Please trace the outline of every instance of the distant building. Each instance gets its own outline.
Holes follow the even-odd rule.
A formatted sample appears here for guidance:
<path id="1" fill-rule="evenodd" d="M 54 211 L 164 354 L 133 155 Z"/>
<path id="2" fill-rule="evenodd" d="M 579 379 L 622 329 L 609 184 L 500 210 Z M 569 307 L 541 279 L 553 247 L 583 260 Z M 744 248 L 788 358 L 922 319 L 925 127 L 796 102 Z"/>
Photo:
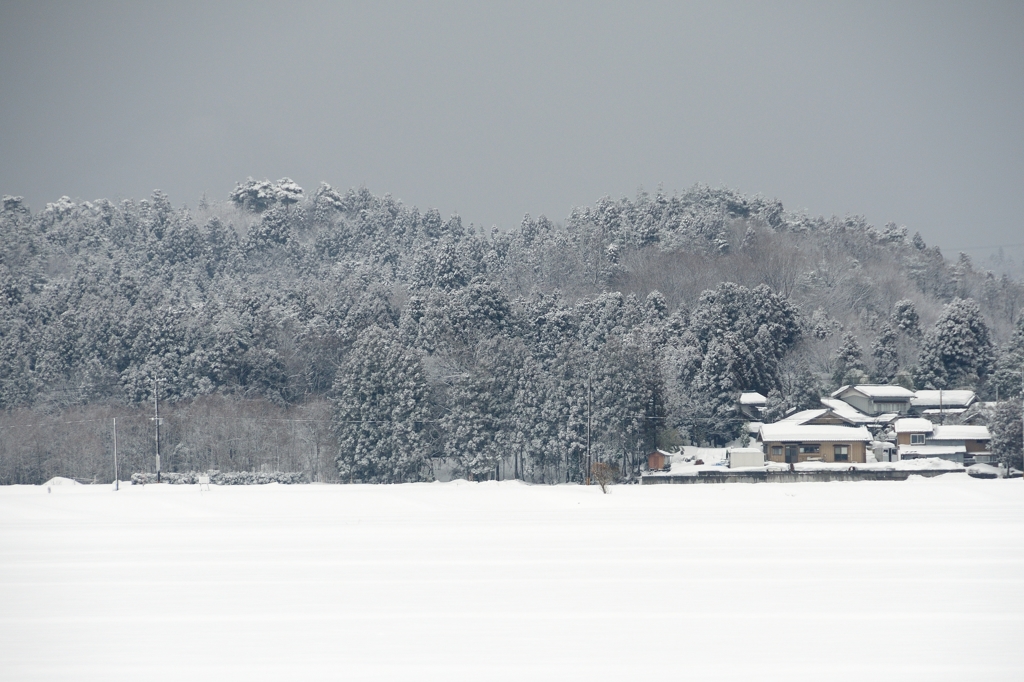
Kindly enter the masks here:
<path id="1" fill-rule="evenodd" d="M 878 417 L 892 414 L 894 418 L 908 414 L 911 406 L 910 401 L 915 396 L 914 392 L 900 386 L 882 385 L 855 385 L 844 386 L 831 394 L 831 398 L 840 400 L 852 406 L 862 413 L 874 417 Z"/>
<path id="2" fill-rule="evenodd" d="M 755 392 L 743 392 L 740 397 L 740 410 L 742 415 L 751 421 L 761 421 L 766 410 L 767 398 L 762 394 Z"/>
<path id="3" fill-rule="evenodd" d="M 903 418 L 895 422 L 898 452 L 900 460 L 928 457 L 936 457 L 960 463 L 971 462 L 992 462 L 993 458 L 990 449 L 991 437 L 987 427 L 978 425 L 938 425 L 925 418 Z"/>
<path id="4" fill-rule="evenodd" d="M 729 468 L 748 467 L 763 467 L 765 463 L 765 459 L 764 452 L 759 448 L 751 448 L 730 448 L 727 452 L 727 456 L 729 464 Z"/>
<path id="5" fill-rule="evenodd" d="M 863 425 L 873 429 L 885 426 L 898 417 L 898 413 L 890 413 L 881 415 L 876 417 L 865 414 L 852 405 L 842 400 L 835 398 L 821 398 L 821 404 L 853 425 Z"/>
<path id="6" fill-rule="evenodd" d="M 795 421 L 783 421 L 772 424 L 766 424 L 762 426 L 757 439 L 764 444 L 765 452 L 771 461 L 783 463 L 794 463 L 810 461 L 866 463 L 868 445 L 873 439 L 867 427 L 839 425 L 799 423 Z M 826 419 L 830 417 L 822 415 Z"/>
<path id="7" fill-rule="evenodd" d="M 671 454 L 661 450 L 656 450 L 648 455 L 648 470 L 653 471 L 666 471 L 671 469 L 671 464 L 672 456 Z"/>
<path id="8" fill-rule="evenodd" d="M 973 390 L 921 390 L 916 392 L 911 401 L 911 409 L 913 414 L 934 419 L 948 416 L 958 416 L 964 413 L 977 402 L 977 396 Z"/>

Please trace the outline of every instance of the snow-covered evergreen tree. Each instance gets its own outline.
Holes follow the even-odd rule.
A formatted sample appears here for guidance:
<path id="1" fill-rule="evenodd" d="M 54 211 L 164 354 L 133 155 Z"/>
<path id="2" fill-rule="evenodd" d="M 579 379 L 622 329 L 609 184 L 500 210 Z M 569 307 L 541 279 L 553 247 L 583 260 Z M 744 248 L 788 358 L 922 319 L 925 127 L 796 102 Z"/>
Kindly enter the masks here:
<path id="1" fill-rule="evenodd" d="M 992 451 L 1004 465 L 1022 468 L 1021 452 L 1024 445 L 1022 441 L 1022 406 L 1019 400 L 999 402 L 990 421 L 989 426 L 992 438 L 991 443 Z"/>
<path id="2" fill-rule="evenodd" d="M 944 310 L 936 324 L 925 336 L 923 340 L 915 380 L 919 387 L 943 389 L 978 386 L 994 368 L 994 349 L 989 336 L 988 328 L 976 302 L 970 299 L 954 299 Z"/>
<path id="3" fill-rule="evenodd" d="M 851 332 L 846 332 L 843 337 L 842 344 L 836 351 L 834 367 L 833 380 L 836 386 L 862 383 L 866 377 L 863 359 L 863 350 L 855 335 Z"/>
<path id="4" fill-rule="evenodd" d="M 881 383 L 888 383 L 894 380 L 898 370 L 898 357 L 897 336 L 890 324 L 883 324 L 871 346 L 871 351 L 875 365 L 875 379 Z"/>
<path id="5" fill-rule="evenodd" d="M 890 322 L 893 329 L 912 337 L 919 337 L 921 333 L 919 316 L 915 305 L 913 301 L 904 299 L 897 302 L 894 307 Z"/>
<path id="6" fill-rule="evenodd" d="M 418 354 L 397 344 L 392 332 L 373 326 L 361 333 L 347 358 L 337 373 L 334 386 L 335 408 L 334 431 L 338 446 L 337 463 L 340 478 L 345 481 L 391 483 L 423 480 L 429 476 L 430 445 L 427 432 L 431 427 L 428 383 Z"/>
<path id="7" fill-rule="evenodd" d="M 1020 317 L 1009 342 L 999 355 L 995 370 L 992 375 L 990 381 L 993 392 L 997 392 L 1000 397 L 1020 396 L 1022 389 L 1022 372 L 1024 372 L 1024 317 Z"/>

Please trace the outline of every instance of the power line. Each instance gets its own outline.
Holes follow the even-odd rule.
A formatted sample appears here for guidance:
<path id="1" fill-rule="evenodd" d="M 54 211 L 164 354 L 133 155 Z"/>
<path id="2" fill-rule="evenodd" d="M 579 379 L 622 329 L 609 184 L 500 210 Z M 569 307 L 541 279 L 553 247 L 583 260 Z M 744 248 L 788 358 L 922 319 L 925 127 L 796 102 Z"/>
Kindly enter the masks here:
<path id="1" fill-rule="evenodd" d="M 0 428 L 18 428 L 35 427 L 52 426 L 62 424 L 78 424 L 96 422 L 104 422 L 111 418 L 108 417 L 103 418 L 83 420 L 67 421 L 48 422 L 33 424 L 20 424 L 2 425 Z"/>

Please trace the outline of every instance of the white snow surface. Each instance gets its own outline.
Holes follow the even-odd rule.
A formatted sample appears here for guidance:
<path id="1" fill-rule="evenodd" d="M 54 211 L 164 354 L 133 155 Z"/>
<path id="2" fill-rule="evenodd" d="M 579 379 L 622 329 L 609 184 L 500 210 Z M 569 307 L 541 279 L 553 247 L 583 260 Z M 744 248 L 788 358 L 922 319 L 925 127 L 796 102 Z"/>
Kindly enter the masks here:
<path id="1" fill-rule="evenodd" d="M 871 442 L 871 435 L 868 429 L 863 426 L 810 425 L 783 421 L 764 425 L 760 428 L 759 437 L 761 441 L 806 441 L 810 442 L 821 441 L 828 441 Z"/>
<path id="2" fill-rule="evenodd" d="M 57 476 L 50 479 L 41 485 L 48 487 L 57 486 L 76 486 L 81 485 L 73 479 Z"/>
<path id="3" fill-rule="evenodd" d="M 1024 611 L 1024 481 L 980 480 L 956 474 L 897 482 L 639 486 L 585 487 L 461 482 L 388 486 L 199 486 L 73 486 L 54 496 L 39 486 L 0 487 L 0 679 L 6 680 L 760 680 L 1020 680 Z"/>
<path id="4" fill-rule="evenodd" d="M 902 418 L 895 421 L 894 427 L 897 434 L 906 433 L 933 433 L 934 425 L 930 420 L 923 418 Z"/>

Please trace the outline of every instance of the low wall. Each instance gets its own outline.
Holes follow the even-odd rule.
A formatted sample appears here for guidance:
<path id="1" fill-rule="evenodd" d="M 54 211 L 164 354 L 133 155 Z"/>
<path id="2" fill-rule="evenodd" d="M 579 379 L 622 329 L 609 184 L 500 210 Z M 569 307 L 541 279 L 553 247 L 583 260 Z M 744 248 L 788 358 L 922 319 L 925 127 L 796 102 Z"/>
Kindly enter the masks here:
<path id="1" fill-rule="evenodd" d="M 642 485 L 667 484 L 740 483 L 757 483 L 761 482 L 776 483 L 851 481 L 903 481 L 914 475 L 933 477 L 945 474 L 965 474 L 965 469 L 907 470 L 868 470 L 854 469 L 850 470 L 784 471 L 701 471 L 693 475 L 643 475 L 640 481 Z"/>

